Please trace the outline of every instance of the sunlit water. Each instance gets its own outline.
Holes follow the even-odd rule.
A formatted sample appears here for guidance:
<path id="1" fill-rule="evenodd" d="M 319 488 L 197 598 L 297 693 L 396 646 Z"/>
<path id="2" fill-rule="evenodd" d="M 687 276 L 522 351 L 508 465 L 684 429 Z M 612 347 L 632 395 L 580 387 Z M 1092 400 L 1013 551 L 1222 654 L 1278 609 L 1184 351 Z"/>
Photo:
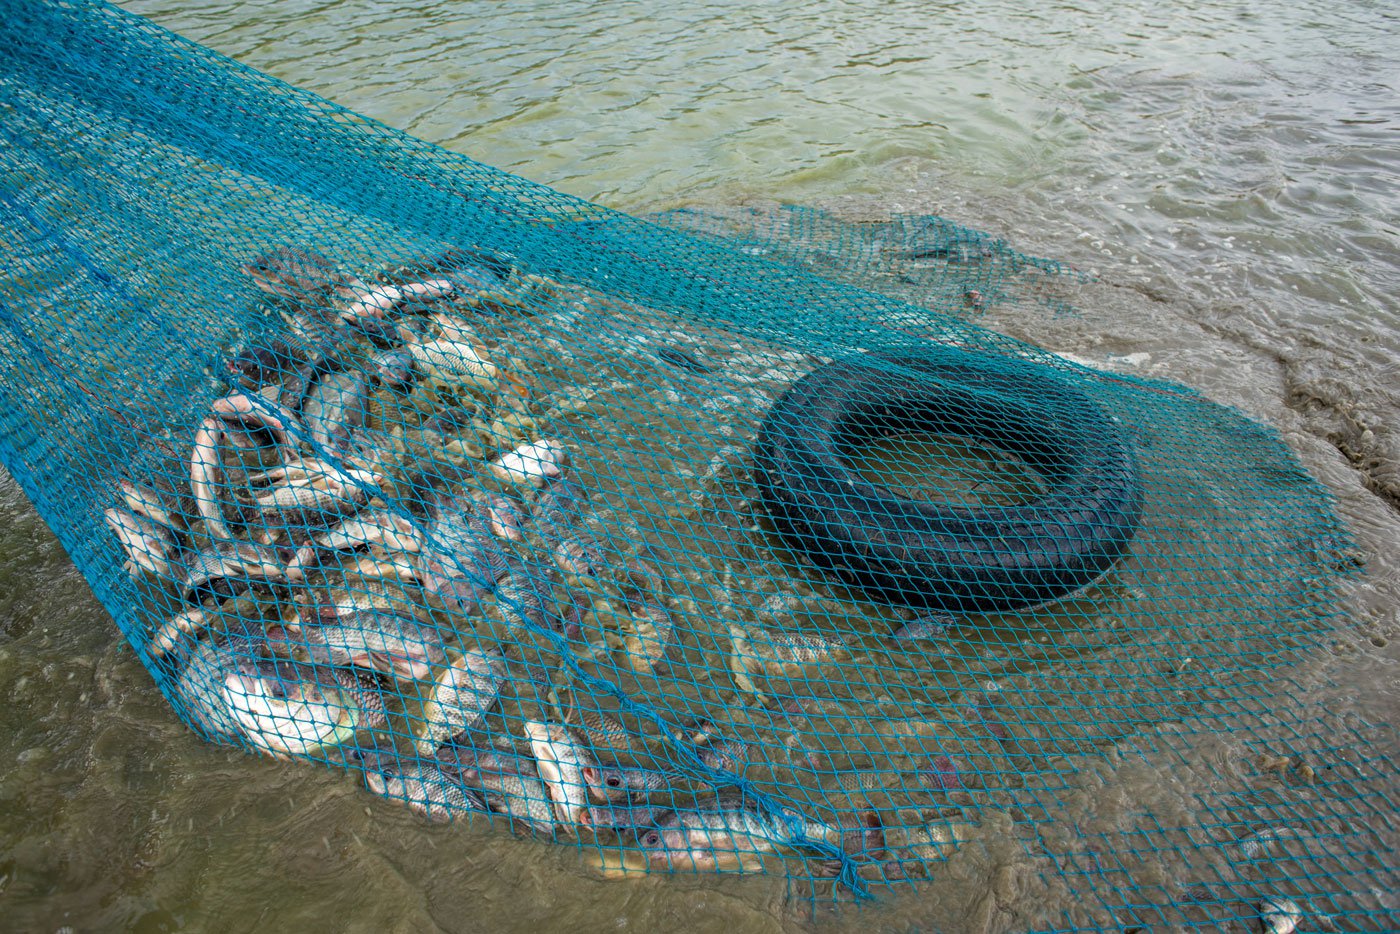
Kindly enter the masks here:
<path id="1" fill-rule="evenodd" d="M 1381 722 L 1397 708 L 1385 662 L 1396 623 L 1396 504 L 1400 502 L 1400 219 L 1400 17 L 1385 3 L 1023 5 L 1019 4 L 595 4 L 303 3 L 177 4 L 160 0 L 127 7 L 286 81 L 476 159 L 634 213 L 762 200 L 819 204 L 859 218 L 901 211 L 937 212 L 1102 276 L 1067 317 L 1025 322 L 989 310 L 985 323 L 1092 362 L 1184 381 L 1277 426 L 1329 486 L 1372 559 L 1368 577 L 1350 596 L 1346 688 L 1328 689 L 1329 708 Z M 341 774 L 271 763 L 201 744 L 173 715 L 15 486 L 5 484 L 0 638 L 0 910 L 15 905 L 28 928 L 316 928 L 597 929 L 630 917 L 638 927 L 763 929 L 801 918 L 770 880 L 656 879 L 628 887 L 579 879 L 573 849 L 546 850 L 487 831 L 428 833 L 410 814 L 376 809 Z M 982 926 L 1015 930 L 1016 919 L 988 914 Z M 921 915 L 895 910 L 892 926 Z"/>

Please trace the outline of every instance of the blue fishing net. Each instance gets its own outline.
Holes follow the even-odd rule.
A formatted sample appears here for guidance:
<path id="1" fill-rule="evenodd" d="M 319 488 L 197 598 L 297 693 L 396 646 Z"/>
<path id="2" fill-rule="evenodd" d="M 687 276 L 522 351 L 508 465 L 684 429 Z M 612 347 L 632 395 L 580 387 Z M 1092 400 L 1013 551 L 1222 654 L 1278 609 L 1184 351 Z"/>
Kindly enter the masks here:
<path id="1" fill-rule="evenodd" d="M 227 60 L 109 6 L 80 2 L 9 6 L 0 61 L 1 454 L 181 717 L 209 740 L 280 758 L 320 760 L 428 821 L 470 821 L 580 849 L 585 871 L 610 875 L 779 871 L 815 898 L 939 898 L 941 880 L 981 877 L 992 893 L 1007 851 L 1029 856 L 1050 895 L 1015 909 L 1021 927 L 1115 929 L 1253 920 L 1363 925 L 1386 909 L 1386 852 L 1363 828 L 1390 806 L 1355 789 L 1368 763 L 1360 737 L 1324 733 L 1278 673 L 1316 650 L 1338 622 L 1336 583 L 1354 560 L 1325 494 L 1271 431 L 1180 386 L 1099 372 L 976 325 L 994 304 L 1030 300 L 1064 313 L 1078 272 L 934 216 L 853 225 L 813 210 L 674 212 L 643 220 L 607 210 L 433 147 Z M 1094 802 L 1144 771 L 1189 771 L 1215 782 L 1162 784 L 1160 796 L 1101 820 Z M 1249 753 L 1223 766 L 1221 737 Z"/>

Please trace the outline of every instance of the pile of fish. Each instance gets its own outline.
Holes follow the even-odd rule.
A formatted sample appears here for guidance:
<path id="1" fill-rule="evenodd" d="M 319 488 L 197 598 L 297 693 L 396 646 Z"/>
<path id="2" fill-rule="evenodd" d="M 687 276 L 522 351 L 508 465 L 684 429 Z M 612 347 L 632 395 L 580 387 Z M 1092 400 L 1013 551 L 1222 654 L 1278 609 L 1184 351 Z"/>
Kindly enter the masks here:
<path id="1" fill-rule="evenodd" d="M 765 853 L 793 854 L 840 867 L 882 859 L 883 833 L 871 812 L 816 817 L 774 805 L 745 781 L 745 743 L 702 720 L 634 726 L 591 705 L 560 701 L 578 693 L 576 662 L 618 644 L 638 675 L 652 670 L 673 650 L 678 609 L 651 563 L 603 547 L 592 501 L 564 443 L 538 431 L 527 374 L 513 372 L 489 336 L 494 322 L 526 315 L 558 284 L 520 273 L 506 258 L 462 249 L 360 279 L 310 250 L 282 246 L 241 267 L 287 325 L 284 336 L 229 351 L 223 392 L 194 427 L 190 450 L 170 450 L 161 468 L 125 478 L 106 517 L 143 592 L 150 619 L 146 649 L 177 706 L 206 737 L 279 757 L 308 756 L 341 763 L 361 774 L 367 788 L 437 822 L 476 812 L 501 816 L 522 833 L 589 837 L 616 850 L 632 868 L 736 870 L 755 868 Z M 811 661 L 812 645 L 771 644 L 736 628 L 735 645 L 780 667 Z M 741 685 L 763 672 L 734 669 Z"/>

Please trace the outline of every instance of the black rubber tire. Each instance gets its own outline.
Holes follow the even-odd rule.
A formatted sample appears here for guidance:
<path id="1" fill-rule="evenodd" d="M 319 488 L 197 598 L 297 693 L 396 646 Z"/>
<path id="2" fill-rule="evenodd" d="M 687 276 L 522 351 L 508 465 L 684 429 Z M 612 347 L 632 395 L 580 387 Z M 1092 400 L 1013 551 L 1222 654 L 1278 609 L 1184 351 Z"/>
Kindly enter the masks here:
<path id="1" fill-rule="evenodd" d="M 1046 366 L 943 347 L 925 357 L 870 355 L 863 360 L 826 365 L 801 378 L 775 403 L 765 419 L 755 450 L 755 480 L 770 517 L 788 547 L 876 598 L 892 604 L 957 612 L 1007 611 L 1056 600 L 1093 582 L 1125 553 L 1140 523 L 1142 498 L 1132 446 L 1105 411 Z M 978 508 L 916 500 L 862 478 L 846 457 L 867 438 L 910 432 L 961 436 L 1018 456 L 1043 478 L 1047 493 L 1028 502 Z"/>

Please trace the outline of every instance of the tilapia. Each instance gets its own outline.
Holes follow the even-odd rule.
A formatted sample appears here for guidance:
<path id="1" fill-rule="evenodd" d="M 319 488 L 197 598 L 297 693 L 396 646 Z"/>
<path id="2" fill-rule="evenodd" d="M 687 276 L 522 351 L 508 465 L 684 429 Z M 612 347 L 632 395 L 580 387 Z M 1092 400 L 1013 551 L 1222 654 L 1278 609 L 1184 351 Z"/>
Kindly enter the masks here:
<path id="1" fill-rule="evenodd" d="M 559 821 L 566 825 L 576 825 L 588 804 L 588 790 L 583 774 L 583 769 L 594 764 L 588 754 L 574 739 L 562 724 L 528 720 L 524 726 L 541 778 L 547 787 Z"/>
<path id="2" fill-rule="evenodd" d="M 224 675 L 224 696 L 228 709 L 248 743 L 278 758 L 315 754 L 348 741 L 359 729 L 381 727 L 385 722 L 382 696 L 347 672 L 334 672 L 282 660 L 243 658 Z"/>
<path id="3" fill-rule="evenodd" d="M 340 311 L 341 319 L 350 322 L 371 318 L 384 318 L 404 305 L 424 305 L 452 294 L 455 288 L 454 282 L 446 279 L 429 279 L 423 281 L 402 283 L 397 285 L 379 284 L 359 284 L 349 300 Z"/>
<path id="4" fill-rule="evenodd" d="M 265 345 L 249 347 L 230 358 L 226 365 L 229 374 L 242 388 L 254 391 L 285 406 L 294 407 L 299 405 L 316 372 L 318 362 L 307 358 L 284 341 L 274 340 Z"/>
<path id="5" fill-rule="evenodd" d="M 482 769 L 479 774 L 480 787 L 484 790 L 486 799 L 492 810 L 500 813 L 536 831 L 552 833 L 556 825 L 555 810 L 552 805 L 550 793 L 545 784 L 534 772 L 515 768 L 499 770 Z"/>
<path id="6" fill-rule="evenodd" d="M 837 827 L 790 810 L 774 815 L 747 804 L 740 799 L 722 797 L 694 810 L 675 810 L 667 812 L 649 829 L 639 836 L 639 841 L 653 867 L 673 870 L 704 871 L 732 870 L 751 871 L 761 869 L 762 854 L 805 849 L 814 843 L 840 848 L 843 843 L 843 834 Z"/>
<path id="7" fill-rule="evenodd" d="M 248 542 L 235 542 L 204 549 L 189 556 L 180 579 L 180 593 L 186 602 L 195 605 L 205 604 L 210 600 L 220 603 L 247 590 L 255 583 L 282 583 L 290 579 L 283 553 L 274 547 L 253 544 Z"/>
<path id="8" fill-rule="evenodd" d="M 173 688 L 174 700 L 178 709 L 188 718 L 194 728 L 207 740 L 218 743 L 234 744 L 242 734 L 242 728 L 232 713 L 224 693 L 225 677 L 243 660 L 254 657 L 258 650 L 257 640 L 249 637 L 218 639 L 200 642 L 186 660 Z"/>
<path id="9" fill-rule="evenodd" d="M 782 632 L 773 632 L 763 628 L 745 629 L 730 623 L 729 628 L 734 656 L 730 662 L 737 668 L 742 667 L 750 673 L 761 671 L 771 675 L 799 676 L 810 666 L 848 659 L 850 655 L 849 647 L 840 641 L 819 636 Z"/>
<path id="10" fill-rule="evenodd" d="M 369 417 L 368 402 L 370 387 L 370 375 L 362 371 L 352 370 L 322 375 L 307 393 L 302 405 L 302 417 L 313 445 L 335 457 L 343 457 L 351 451 L 361 430 L 366 426 Z"/>
<path id="11" fill-rule="evenodd" d="M 380 672 L 405 681 L 428 679 L 446 658 L 443 634 L 435 627 L 421 623 L 412 617 L 388 607 L 369 605 L 328 605 L 304 616 L 305 625 L 300 632 L 300 643 L 314 662 L 334 666 L 355 666 Z"/>
<path id="12" fill-rule="evenodd" d="M 586 765 L 582 770 L 582 775 L 594 800 L 603 803 L 618 803 L 626 801 L 635 795 L 640 796 L 668 792 L 678 785 L 684 786 L 686 779 L 682 773 L 673 771 L 663 771 L 634 766 L 612 766 Z"/>
<path id="13" fill-rule="evenodd" d="M 676 623 L 671 613 L 657 602 L 647 600 L 636 604 L 631 608 L 624 625 L 627 629 L 623 642 L 629 666 L 640 673 L 650 673 L 663 658 L 671 647 Z"/>
<path id="14" fill-rule="evenodd" d="M 240 266 L 240 271 L 251 277 L 258 288 L 268 293 L 307 302 L 323 301 L 330 297 L 349 298 L 365 287 L 364 283 L 356 277 L 339 271 L 326 257 L 312 250 L 286 246 L 281 246 Z"/>
<path id="15" fill-rule="evenodd" d="M 454 780 L 430 762 L 412 757 L 403 757 L 391 748 L 361 747 L 352 751 L 350 755 L 361 766 L 366 787 L 374 794 L 404 804 L 416 813 L 433 822 L 450 822 L 459 814 L 468 810 L 488 811 L 486 802 L 476 791 Z"/>
<path id="16" fill-rule="evenodd" d="M 171 529 L 145 516 L 119 508 L 113 507 L 104 511 L 104 518 L 116 537 L 128 559 L 128 569 L 134 578 L 139 576 L 138 572 L 144 571 L 166 579 L 172 576 L 171 560 L 180 550 L 179 540 Z"/>
<path id="17" fill-rule="evenodd" d="M 541 440 L 533 443 L 520 446 L 491 460 L 490 465 L 492 473 L 503 482 L 538 487 L 542 487 L 552 480 L 561 476 L 568 461 L 568 451 L 559 441 Z"/>
<path id="18" fill-rule="evenodd" d="M 495 612 L 510 630 L 544 628 L 555 618 L 553 594 L 549 571 L 540 566 L 517 560 L 509 560 L 504 574 L 497 583 Z"/>
<path id="19" fill-rule="evenodd" d="M 933 612 L 904 624 L 893 632 L 891 638 L 900 644 L 938 638 L 943 636 L 957 624 L 955 618 L 943 612 Z"/>
<path id="20" fill-rule="evenodd" d="M 384 509 L 376 509 L 344 520 L 333 527 L 317 532 L 309 543 L 299 549 L 288 567 L 302 573 L 320 563 L 323 556 L 340 552 L 348 552 L 367 547 L 375 547 L 391 554 L 407 556 L 418 553 L 422 549 L 423 537 L 410 519 Z"/>
<path id="21" fill-rule="evenodd" d="M 499 651 L 468 651 L 437 670 L 422 710 L 421 720 L 414 724 L 415 747 L 421 755 L 430 756 L 448 739 L 478 727 L 488 712 L 496 703 L 506 679 L 507 669 L 505 659 Z"/>
<path id="22" fill-rule="evenodd" d="M 463 496 L 448 499 L 435 505 L 424 548 L 413 558 L 424 590 L 428 594 L 453 603 L 466 614 L 476 612 L 483 598 L 495 590 L 498 581 L 509 569 L 508 552 L 500 540 L 491 533 L 488 513 L 490 499 Z"/>

